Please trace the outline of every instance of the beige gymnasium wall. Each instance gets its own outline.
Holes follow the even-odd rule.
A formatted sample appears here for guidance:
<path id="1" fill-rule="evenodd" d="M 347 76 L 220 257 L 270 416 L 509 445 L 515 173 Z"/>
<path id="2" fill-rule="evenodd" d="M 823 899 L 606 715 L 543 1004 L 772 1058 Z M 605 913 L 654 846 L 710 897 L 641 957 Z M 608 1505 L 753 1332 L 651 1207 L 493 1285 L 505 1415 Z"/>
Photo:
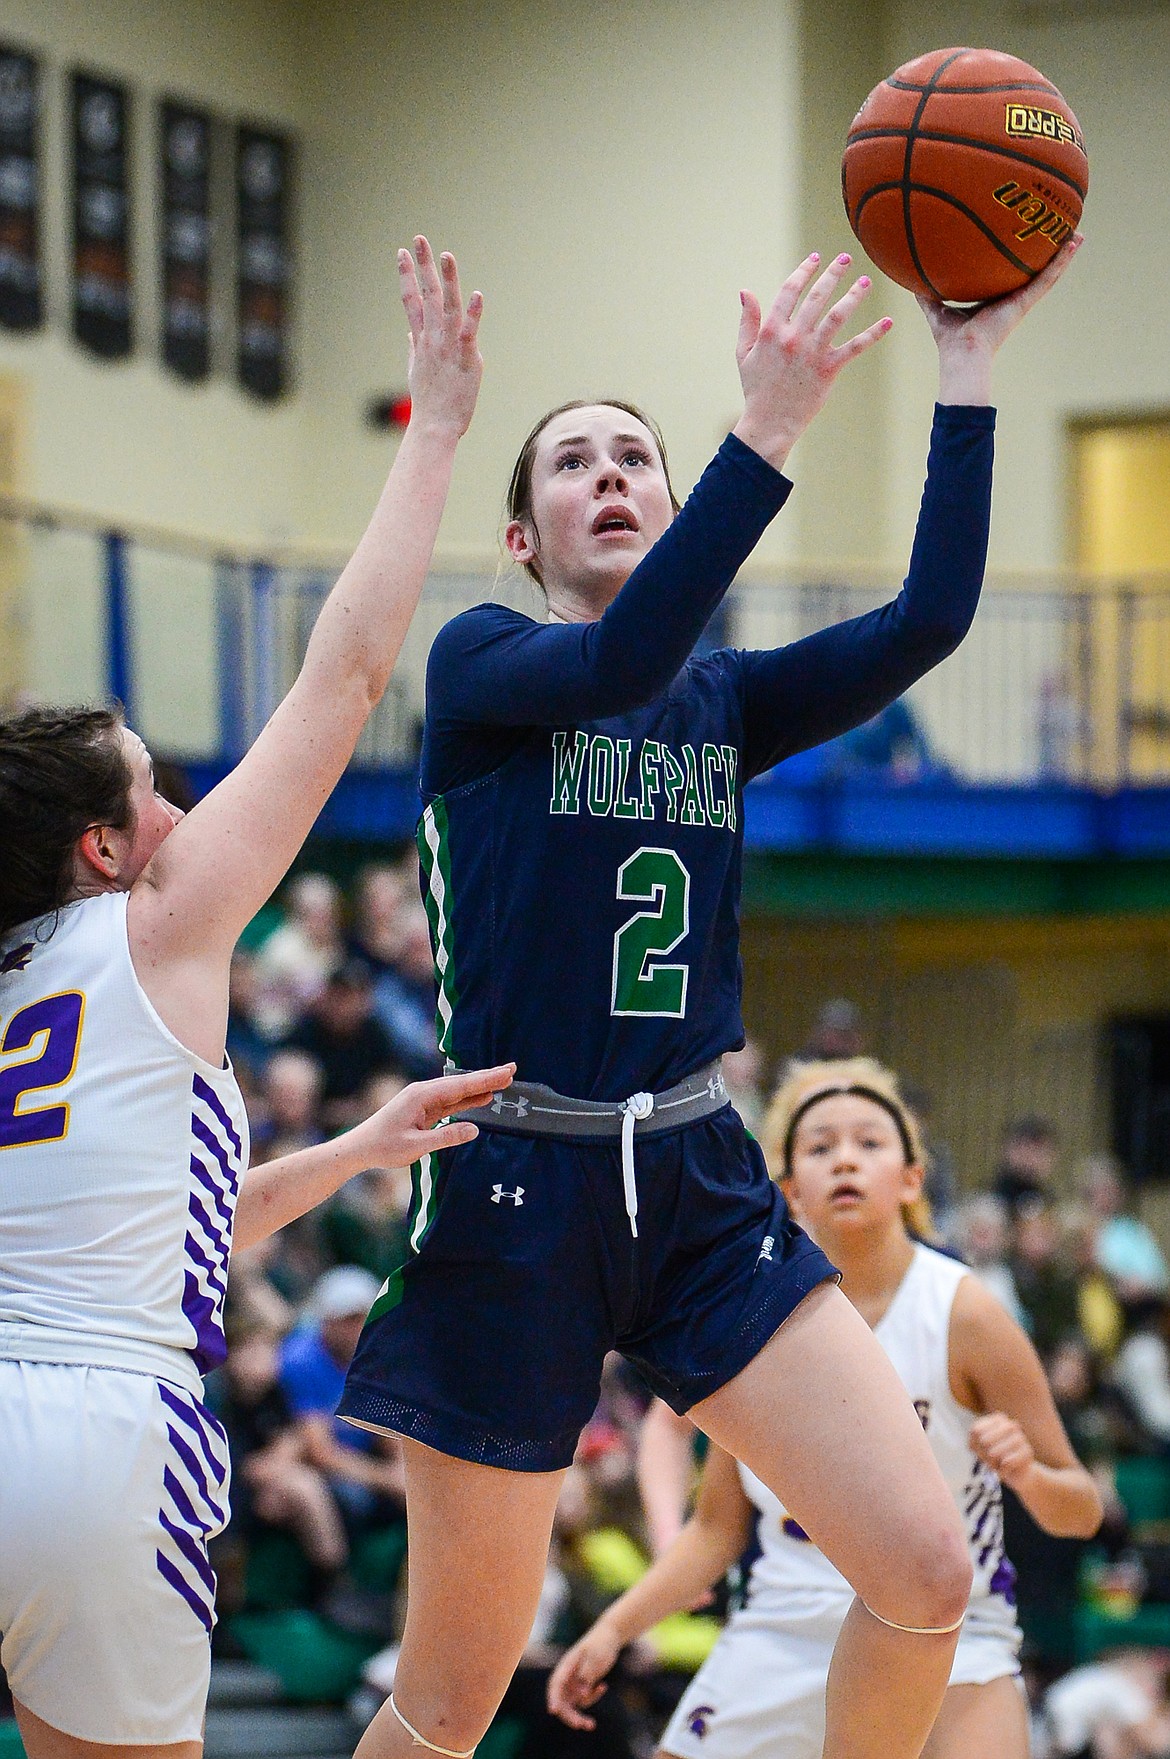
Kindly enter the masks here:
<path id="1" fill-rule="evenodd" d="M 208 0 L 200 7 L 168 0 L 7 0 L 3 34 L 46 54 L 49 71 L 46 159 L 51 325 L 37 338 L 0 337 L 0 368 L 24 393 L 23 487 L 120 517 L 146 517 L 242 538 L 302 538 L 344 547 L 358 535 L 393 448 L 362 422 L 368 396 L 403 382 L 404 360 L 392 248 L 420 226 L 459 252 L 467 277 L 489 297 L 483 344 L 489 365 L 479 414 L 460 461 L 439 548 L 445 562 L 491 561 L 504 484 L 517 445 L 534 415 L 561 397 L 609 389 L 643 400 L 663 421 L 681 488 L 690 485 L 738 406 L 733 347 L 740 284 L 769 292 L 804 249 L 849 243 L 837 190 L 841 138 L 862 95 L 898 59 L 949 41 L 996 42 L 1034 59 L 1065 87 L 1086 126 L 1093 166 L 1088 249 L 1057 296 L 1006 349 L 997 383 L 1002 408 L 993 559 L 1001 566 L 1057 566 L 1065 554 L 1064 419 L 1072 413 L 1170 403 L 1170 355 L 1162 295 L 1170 243 L 1149 217 L 1161 213 L 1159 104 L 1170 83 L 1170 16 L 1164 10 L 1101 13 L 997 3 L 870 6 L 859 0 L 651 0 L 633 12 L 608 0 L 578 14 L 546 3 L 376 0 Z M 301 142 L 295 393 L 275 408 L 258 405 L 224 378 L 188 388 L 156 362 L 150 110 L 146 102 L 165 90 L 295 129 Z M 761 550 L 764 561 L 899 562 L 906 554 L 919 495 L 933 382 L 933 348 L 910 297 L 880 282 L 870 306 L 896 313 L 895 334 L 851 374 L 792 461 L 799 492 Z M 80 62 L 130 78 L 139 101 L 136 137 L 140 349 L 128 363 L 91 362 L 67 338 L 64 72 Z M 209 680 L 178 661 L 209 648 L 208 604 L 178 576 L 168 589 L 142 593 L 145 641 L 159 628 L 183 629 L 157 687 L 159 728 L 169 739 Z M 96 602 L 74 582 L 71 646 L 43 614 L 31 644 L 34 687 L 83 691 L 95 677 Z M 36 589 L 43 613 L 53 581 L 89 566 L 80 554 Z"/>

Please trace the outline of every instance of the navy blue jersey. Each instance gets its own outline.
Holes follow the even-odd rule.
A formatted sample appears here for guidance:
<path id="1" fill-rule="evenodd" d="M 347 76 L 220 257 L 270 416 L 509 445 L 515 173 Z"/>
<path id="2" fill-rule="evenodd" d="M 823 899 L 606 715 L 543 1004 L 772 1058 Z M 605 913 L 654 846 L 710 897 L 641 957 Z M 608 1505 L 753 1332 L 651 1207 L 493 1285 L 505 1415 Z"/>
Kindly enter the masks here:
<path id="1" fill-rule="evenodd" d="M 728 438 L 679 514 L 596 623 L 543 624 L 498 605 L 480 605 L 444 626 L 428 662 L 419 846 L 435 951 L 441 1049 L 461 1068 L 515 1060 L 520 1077 L 583 1098 L 616 1102 L 639 1090 L 661 1091 L 742 1041 L 738 920 L 745 782 L 783 758 L 868 720 L 959 644 L 974 615 L 984 569 L 989 519 L 994 413 L 990 408 L 938 407 L 910 569 L 900 596 L 880 609 L 774 651 L 720 650 L 699 660 L 688 657 L 720 599 L 790 489 L 788 481 L 733 436 Z"/>

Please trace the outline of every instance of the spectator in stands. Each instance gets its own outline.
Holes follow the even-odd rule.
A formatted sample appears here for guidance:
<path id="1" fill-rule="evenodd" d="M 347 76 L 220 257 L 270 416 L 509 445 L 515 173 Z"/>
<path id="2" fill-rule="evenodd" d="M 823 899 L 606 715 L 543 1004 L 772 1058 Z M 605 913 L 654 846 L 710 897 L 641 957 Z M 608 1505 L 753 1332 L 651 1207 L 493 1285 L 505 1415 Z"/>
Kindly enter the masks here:
<path id="1" fill-rule="evenodd" d="M 1017 1205 L 1013 1245 L 1010 1261 L 1014 1283 L 1025 1315 L 1025 1324 L 1040 1355 L 1048 1355 L 1064 1337 L 1077 1331 L 1079 1320 L 1078 1280 L 1067 1256 L 1058 1214 L 1053 1203 L 1034 1197 Z"/>
<path id="2" fill-rule="evenodd" d="M 341 902 L 339 890 L 331 879 L 320 873 L 301 873 L 289 882 L 284 900 L 288 912 L 286 920 L 263 942 L 256 955 L 259 990 L 256 1013 L 259 1029 L 273 1042 L 287 1036 L 319 993 L 328 974 L 345 957 L 341 933 Z"/>
<path id="3" fill-rule="evenodd" d="M 825 749 L 825 774 L 833 778 L 872 777 L 899 784 L 949 776 L 949 770 L 934 753 L 907 700 L 900 697 L 867 722 L 830 742 Z"/>
<path id="4" fill-rule="evenodd" d="M 967 1200 L 958 1212 L 956 1231 L 958 1248 L 973 1271 L 1017 1322 L 1027 1330 L 1028 1325 L 1007 1255 L 1008 1245 L 1007 1213 L 1003 1204 L 990 1194 L 979 1194 Z"/>
<path id="5" fill-rule="evenodd" d="M 1064 1209 L 1064 1224 L 1071 1257 L 1077 1275 L 1079 1324 L 1083 1338 L 1098 1362 L 1105 1363 L 1114 1358 L 1124 1333 L 1124 1317 L 1115 1282 L 1098 1264 L 1097 1245 L 1100 1229 L 1099 1219 L 1086 1204 L 1078 1204 Z"/>
<path id="6" fill-rule="evenodd" d="M 323 1072 L 320 1061 L 302 1049 L 286 1048 L 273 1051 L 270 1055 L 260 1090 L 260 1113 L 251 1117 L 253 1165 L 320 1143 L 324 1137 L 321 1119 Z"/>
<path id="7" fill-rule="evenodd" d="M 1170 1705 L 1167 1701 L 1166 1686 L 1170 1655 L 1165 1650 L 1127 1649 L 1116 1651 L 1087 1666 L 1074 1669 L 1050 1687 L 1045 1700 L 1043 1722 L 1048 1741 L 1047 1755 L 1040 1754 L 1037 1759 L 1137 1759 L 1170 1754 Z"/>
<path id="8" fill-rule="evenodd" d="M 800 1059 L 815 1061 L 845 1059 L 864 1054 L 865 1045 L 860 1012 L 852 1002 L 844 998 L 836 998 L 827 1002 L 820 1008 L 807 1041 L 799 1053 Z"/>
<path id="9" fill-rule="evenodd" d="M 1017 1207 L 1025 1200 L 1050 1196 L 1057 1163 L 1059 1142 L 1055 1127 L 1047 1120 L 1034 1114 L 1012 1120 L 1003 1131 L 1000 1159 L 991 1189 L 1007 1207 L 1010 1219 L 1014 1220 Z"/>
<path id="10" fill-rule="evenodd" d="M 348 1128 L 365 1117 L 365 1093 L 374 1078 L 398 1069 L 397 1049 L 374 1012 L 372 975 L 365 961 L 351 957 L 333 968 L 305 1019 L 290 1034 L 285 1044 L 311 1056 L 322 1069 L 321 1116 L 326 1132 Z"/>
<path id="11" fill-rule="evenodd" d="M 1170 1275 L 1165 1258 L 1151 1230 L 1137 1217 L 1124 1213 L 1126 1193 L 1120 1165 L 1110 1154 L 1098 1154 L 1088 1157 L 1082 1165 L 1079 1183 L 1085 1199 L 1097 1222 L 1095 1245 L 1096 1263 L 1114 1282 L 1121 1295 L 1136 1295 L 1143 1292 L 1166 1294 L 1170 1289 Z"/>
<path id="12" fill-rule="evenodd" d="M 239 1078 L 247 1074 L 255 1085 L 262 1079 L 272 1048 L 271 1042 L 259 1028 L 260 984 L 254 955 L 238 947 L 232 955 L 229 977 L 229 1005 L 226 1050 Z"/>
<path id="13" fill-rule="evenodd" d="M 374 986 L 374 1006 L 377 1017 L 393 1048 L 393 1061 L 412 1079 L 425 1079 L 442 1072 L 442 1060 L 438 1054 L 435 1019 L 436 1006 L 433 960 L 428 921 L 421 902 L 411 902 L 402 908 L 399 925 L 399 949 L 396 965 L 379 973 Z"/>
<path id="14" fill-rule="evenodd" d="M 382 864 L 372 864 L 362 868 L 357 877 L 354 896 L 354 921 L 348 944 L 349 951 L 368 963 L 376 981 L 385 972 L 396 967 L 402 946 L 404 916 L 409 907 L 410 897 L 407 877 L 402 869 Z"/>
<path id="15" fill-rule="evenodd" d="M 351 1179 L 316 1213 L 319 1241 L 331 1262 L 355 1264 L 371 1272 L 380 1284 L 408 1258 L 408 1212 L 412 1188 L 409 1168 L 380 1169 L 371 1168 Z M 366 1091 L 364 1106 L 368 1115 L 387 1103 L 404 1083 L 393 1074 L 376 1078 Z"/>
<path id="16" fill-rule="evenodd" d="M 357 1266 L 338 1266 L 325 1272 L 312 1292 L 307 1310 L 307 1322 L 283 1342 L 280 1360 L 280 1383 L 296 1421 L 303 1459 L 326 1477 L 351 1537 L 379 1521 L 400 1516 L 405 1501 L 400 1449 L 394 1440 L 340 1421 L 335 1415 L 345 1376 L 369 1309 L 379 1290 L 375 1275 Z"/>
<path id="17" fill-rule="evenodd" d="M 1135 1421 L 1149 1451 L 1170 1453 L 1170 1349 L 1167 1344 L 1167 1330 L 1170 1308 L 1162 1296 L 1144 1295 L 1125 1302 L 1126 1334 L 1109 1373 L 1110 1383 L 1123 1401 L 1127 1414 Z"/>
<path id="18" fill-rule="evenodd" d="M 930 1207 L 937 1236 L 949 1242 L 955 1234 L 958 1224 L 957 1212 L 959 1200 L 958 1180 L 953 1151 L 947 1142 L 939 1138 L 934 1129 L 934 1110 L 933 1097 L 927 1089 L 909 1084 L 902 1084 L 906 1102 L 918 1120 L 926 1156 L 926 1175 L 922 1192 Z"/>
<path id="19" fill-rule="evenodd" d="M 747 1129 L 754 1134 L 757 1130 L 764 1109 L 764 1097 L 761 1086 L 763 1060 L 758 1042 L 749 1037 L 741 1049 L 723 1053 L 722 1070 L 729 1098 Z"/>
<path id="20" fill-rule="evenodd" d="M 338 1507 L 322 1474 L 306 1461 L 304 1445 L 279 1378 L 278 1335 L 262 1323 L 247 1321 L 234 1326 L 215 1409 L 227 1432 L 233 1471 L 233 1526 L 248 1540 L 259 1526 L 287 1528 L 295 1535 L 309 1563 L 326 1576 L 344 1566 L 349 1547 Z"/>

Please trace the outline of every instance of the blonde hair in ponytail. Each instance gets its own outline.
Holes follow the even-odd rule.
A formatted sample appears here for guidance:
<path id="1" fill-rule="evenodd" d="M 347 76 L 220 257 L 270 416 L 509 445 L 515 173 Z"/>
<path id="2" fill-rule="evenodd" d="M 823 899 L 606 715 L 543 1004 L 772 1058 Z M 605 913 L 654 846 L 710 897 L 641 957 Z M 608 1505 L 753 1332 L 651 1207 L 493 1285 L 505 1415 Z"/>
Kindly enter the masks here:
<path id="1" fill-rule="evenodd" d="M 871 1091 L 900 1121 L 913 1164 L 925 1166 L 926 1160 L 921 1126 L 900 1091 L 897 1076 L 874 1058 L 863 1057 L 794 1063 L 789 1066 L 769 1104 L 761 1127 L 760 1140 L 772 1178 L 781 1183 L 790 1174 L 787 1158 L 790 1132 L 797 1114 L 812 1097 L 859 1089 Z M 909 1234 L 929 1243 L 936 1238 L 929 1201 L 924 1194 L 902 1206 L 903 1221 Z"/>

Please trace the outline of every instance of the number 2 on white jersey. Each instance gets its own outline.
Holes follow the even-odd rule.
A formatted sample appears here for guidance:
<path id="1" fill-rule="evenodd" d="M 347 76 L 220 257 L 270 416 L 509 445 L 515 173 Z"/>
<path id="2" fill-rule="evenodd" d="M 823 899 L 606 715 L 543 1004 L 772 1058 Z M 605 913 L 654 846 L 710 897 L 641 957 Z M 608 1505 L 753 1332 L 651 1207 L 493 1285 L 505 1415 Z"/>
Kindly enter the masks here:
<path id="1" fill-rule="evenodd" d="M 61 1140 L 69 1132 L 69 1104 L 20 1108 L 20 1101 L 31 1092 L 59 1087 L 71 1079 L 76 1067 L 84 1009 L 84 996 L 76 990 L 47 997 L 23 1007 L 10 1019 L 0 1042 L 0 1055 L 35 1047 L 35 1055 L 0 1068 L 0 1149 Z"/>
<path id="2" fill-rule="evenodd" d="M 622 901 L 646 901 L 652 908 L 636 911 L 615 934 L 614 945 L 611 1014 L 618 1016 L 683 1018 L 690 967 L 685 963 L 660 963 L 689 933 L 690 874 L 674 850 L 642 846 L 618 869 L 616 897 Z"/>

